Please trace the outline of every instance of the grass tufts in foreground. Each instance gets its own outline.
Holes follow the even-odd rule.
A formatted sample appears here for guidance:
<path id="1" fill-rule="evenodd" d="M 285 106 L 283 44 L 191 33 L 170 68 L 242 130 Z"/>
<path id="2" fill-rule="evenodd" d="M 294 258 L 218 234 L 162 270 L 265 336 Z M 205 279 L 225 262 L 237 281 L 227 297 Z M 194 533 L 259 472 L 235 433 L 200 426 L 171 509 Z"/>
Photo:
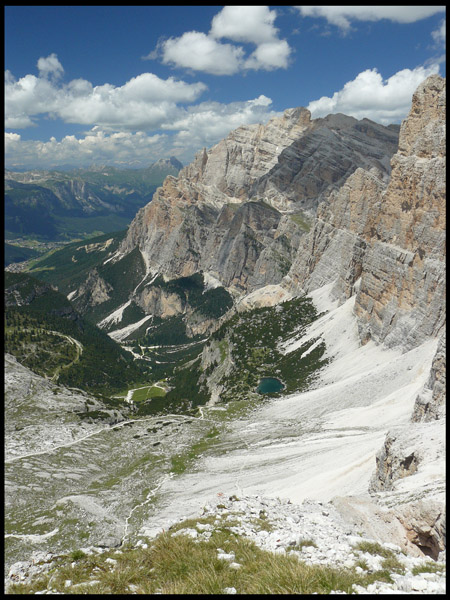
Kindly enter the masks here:
<path id="1" fill-rule="evenodd" d="M 234 588 L 240 594 L 327 594 L 334 590 L 352 593 L 352 585 L 357 584 L 365 587 L 376 580 L 390 581 L 389 573 L 384 570 L 369 574 L 359 574 L 353 569 L 334 568 L 318 565 L 308 565 L 291 554 L 276 554 L 262 550 L 251 541 L 234 533 L 231 524 L 226 523 L 225 514 L 220 517 L 210 516 L 178 523 L 149 543 L 147 548 L 126 546 L 120 551 L 110 550 L 98 555 L 85 555 L 81 552 L 59 557 L 48 573 L 37 578 L 31 584 L 14 584 L 7 591 L 11 594 L 30 594 L 40 591 L 49 590 L 66 594 L 155 594 L 222 594 L 226 588 Z M 210 526 L 211 534 L 208 540 L 193 539 L 179 530 L 196 527 L 199 523 Z M 231 567 L 229 562 L 218 557 L 218 548 L 235 555 L 234 561 L 241 566 L 235 569 Z"/>

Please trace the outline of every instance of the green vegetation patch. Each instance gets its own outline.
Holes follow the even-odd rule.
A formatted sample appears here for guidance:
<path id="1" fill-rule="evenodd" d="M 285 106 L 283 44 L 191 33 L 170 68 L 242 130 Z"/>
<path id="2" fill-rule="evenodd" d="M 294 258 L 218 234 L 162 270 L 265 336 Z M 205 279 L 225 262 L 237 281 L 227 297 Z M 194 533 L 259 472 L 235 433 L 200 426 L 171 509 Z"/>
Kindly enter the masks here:
<path id="1" fill-rule="evenodd" d="M 150 386 L 137 389 L 133 392 L 132 399 L 135 404 L 146 401 L 146 400 L 154 398 L 163 397 L 166 395 L 166 391 L 162 388 L 154 385 Z"/>
<path id="2" fill-rule="evenodd" d="M 109 394 L 139 380 L 142 381 L 144 373 L 148 372 L 148 367 L 140 361 L 133 361 L 132 357 L 107 335 L 97 327 L 82 318 L 64 296 L 49 286 L 24 273 L 5 273 L 5 350 L 15 356 L 21 362 L 39 374 L 54 377 L 60 384 L 102 394 Z"/>
<path id="3" fill-rule="evenodd" d="M 29 267 L 28 272 L 41 280 L 57 286 L 59 291 L 66 295 L 75 289 L 86 280 L 89 270 L 102 262 L 117 249 L 120 243 L 125 236 L 126 230 L 110 233 L 86 240 L 71 243 L 62 248 L 44 256 L 36 261 Z M 98 246 L 87 252 L 85 247 L 89 244 L 97 244 Z M 111 238 L 112 242 L 106 245 Z"/>
<path id="4" fill-rule="evenodd" d="M 389 549 L 384 547 L 377 542 L 362 541 L 355 545 L 355 549 L 375 555 L 381 556 L 387 559 L 395 558 L 395 555 L 393 551 Z"/>
<path id="5" fill-rule="evenodd" d="M 202 315 L 208 318 L 218 318 L 227 312 L 233 305 L 233 301 L 231 295 L 222 287 L 205 290 L 204 279 L 202 273 L 196 273 L 190 276 L 174 279 L 166 282 L 161 275 L 152 283 L 152 287 L 157 287 L 169 293 L 173 293 L 179 296 L 184 303 L 188 304 Z"/>
<path id="6" fill-rule="evenodd" d="M 86 301 L 84 298 L 74 299 L 74 305 L 82 311 L 86 318 L 95 323 L 99 321 L 107 316 L 116 309 L 128 301 L 130 293 L 140 282 L 145 275 L 146 267 L 139 248 L 136 247 L 128 254 L 116 262 L 111 261 L 105 264 L 98 265 L 96 268 L 99 276 L 109 287 L 110 299 L 94 306 L 90 305 L 86 306 Z"/>
<path id="7" fill-rule="evenodd" d="M 301 229 L 309 233 L 311 226 L 310 224 L 302 212 L 298 213 L 290 214 L 289 216 L 294 223 L 298 225 Z"/>
<path id="8" fill-rule="evenodd" d="M 430 563 L 420 565 L 413 567 L 412 572 L 413 575 L 418 575 L 422 573 L 444 573 L 446 570 L 446 565 L 443 563 L 428 562 Z"/>
<path id="9" fill-rule="evenodd" d="M 193 338 L 188 337 L 186 330 L 186 326 L 182 315 L 178 315 L 163 319 L 159 317 L 153 317 L 150 325 L 146 325 L 146 334 L 135 341 L 140 345 L 145 346 L 170 346 L 187 344 L 200 339 L 200 335 Z"/>
<path id="10" fill-rule="evenodd" d="M 311 340 L 292 352 L 284 355 L 279 349 L 279 343 L 291 338 L 294 333 L 298 336 L 312 322 L 317 318 L 317 313 L 311 300 L 305 297 L 290 300 L 274 307 L 257 308 L 236 314 L 211 335 L 211 339 L 219 343 L 220 353 L 220 365 L 225 359 L 225 352 L 230 353 L 234 367 L 232 372 L 220 382 L 226 389 L 221 395 L 221 399 L 227 401 L 243 398 L 251 391 L 255 391 L 262 377 L 274 377 L 282 381 L 285 388 L 276 394 L 286 394 L 307 389 L 316 376 L 318 370 L 328 362 L 323 357 L 325 350 L 325 343 L 317 344 L 312 350 L 307 352 L 317 340 Z M 204 378 L 208 377 L 219 364 L 212 363 L 205 372 Z"/>
<path id="11" fill-rule="evenodd" d="M 339 590 L 348 594 L 354 593 L 353 584 L 366 587 L 375 581 L 390 581 L 389 573 L 383 571 L 367 574 L 357 574 L 356 570 L 317 565 L 309 565 L 290 554 L 282 555 L 262 550 L 251 541 L 230 531 L 233 523 L 223 519 L 217 524 L 212 516 L 201 519 L 191 519 L 177 524 L 148 543 L 148 548 L 123 546 L 119 554 L 112 550 L 98 555 L 81 556 L 72 554 L 58 557 L 53 563 L 48 573 L 37 577 L 30 584 L 14 584 L 7 591 L 11 594 L 29 594 L 50 589 L 56 592 L 67 594 L 81 593 L 86 594 L 224 594 L 227 588 L 234 588 L 238 594 L 326 594 Z M 208 541 L 196 539 L 180 534 L 172 535 L 184 528 L 193 528 L 200 523 L 214 526 Z M 242 566 L 238 569 L 232 569 L 228 562 L 218 558 L 217 548 L 223 548 L 226 552 L 235 554 L 235 561 Z"/>
<path id="12" fill-rule="evenodd" d="M 152 367 L 153 381 L 163 380 L 163 376 L 169 376 L 168 383 L 170 389 L 164 397 L 154 397 L 137 405 L 137 415 L 140 416 L 156 414 L 160 413 L 195 414 L 198 406 L 206 404 L 209 399 L 209 394 L 200 386 L 199 381 L 201 373 L 199 363 L 199 357 L 187 365 L 175 367 L 173 364 L 159 369 Z"/>

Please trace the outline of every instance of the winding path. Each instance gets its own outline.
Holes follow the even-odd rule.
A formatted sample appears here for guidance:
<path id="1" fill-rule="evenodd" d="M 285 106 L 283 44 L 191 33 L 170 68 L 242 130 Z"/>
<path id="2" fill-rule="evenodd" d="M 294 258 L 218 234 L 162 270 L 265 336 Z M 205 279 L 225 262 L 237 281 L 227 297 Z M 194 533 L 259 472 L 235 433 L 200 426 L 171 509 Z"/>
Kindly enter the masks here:
<path id="1" fill-rule="evenodd" d="M 70 442 L 58 445 L 50 449 L 33 453 L 25 454 L 5 460 L 5 464 L 11 464 L 23 459 L 41 455 L 50 454 L 62 448 L 70 447 L 101 433 L 104 431 L 110 431 L 126 425 L 130 423 L 150 421 L 154 419 L 169 418 L 177 418 L 181 420 L 209 420 L 202 417 L 198 417 L 176 414 L 169 414 L 165 415 L 155 415 L 148 417 L 144 417 L 140 419 L 133 419 L 121 422 L 111 426 L 104 427 Z"/>

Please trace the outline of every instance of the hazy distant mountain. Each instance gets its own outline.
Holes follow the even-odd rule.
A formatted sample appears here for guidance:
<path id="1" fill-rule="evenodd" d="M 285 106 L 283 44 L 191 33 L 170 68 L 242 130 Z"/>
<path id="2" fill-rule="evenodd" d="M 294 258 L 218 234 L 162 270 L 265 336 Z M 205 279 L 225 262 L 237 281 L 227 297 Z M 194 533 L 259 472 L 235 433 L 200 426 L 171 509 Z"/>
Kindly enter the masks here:
<path id="1" fill-rule="evenodd" d="M 5 229 L 7 238 L 25 235 L 38 237 L 51 240 L 78 237 L 95 232 L 99 233 L 115 231 L 126 228 L 139 208 L 151 201 L 154 192 L 162 183 L 167 175 L 177 175 L 183 165 L 174 157 L 159 160 L 145 169 L 119 169 L 115 167 L 96 165 L 91 167 L 67 170 L 34 170 L 23 172 L 15 172 L 5 169 Z"/>

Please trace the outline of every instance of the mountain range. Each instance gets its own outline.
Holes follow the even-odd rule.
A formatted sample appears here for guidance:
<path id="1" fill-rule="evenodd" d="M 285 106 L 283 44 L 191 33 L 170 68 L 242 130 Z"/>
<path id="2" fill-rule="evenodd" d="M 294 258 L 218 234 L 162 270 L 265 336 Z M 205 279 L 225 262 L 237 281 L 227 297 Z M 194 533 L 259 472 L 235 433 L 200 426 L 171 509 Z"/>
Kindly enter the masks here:
<path id="1" fill-rule="evenodd" d="M 134 442 L 129 434 L 101 433 L 102 451 L 110 447 L 119 462 L 120 447 L 125 448 L 120 482 L 108 471 L 95 487 L 82 465 L 92 447 L 77 446 L 78 491 L 64 483 L 65 514 L 84 526 L 92 518 L 93 532 L 86 537 L 92 545 L 107 537 L 124 540 L 130 535 L 150 537 L 171 519 L 197 514 L 210 496 L 230 492 L 283 497 L 298 503 L 316 501 L 337 510 L 350 533 L 393 544 L 414 555 L 438 558 L 445 549 L 445 160 L 445 80 L 434 74 L 417 87 L 409 115 L 398 128 L 337 114 L 314 120 L 305 108 L 289 109 L 264 125 L 241 126 L 212 148 L 201 150 L 190 165 L 165 178 L 150 202 L 138 209 L 127 230 L 72 243 L 32 264 L 27 273 L 67 299 L 72 311 L 147 368 L 152 383 L 164 387 L 171 419 L 144 431 L 144 421 L 137 422 Z M 55 513 L 62 491 L 48 497 L 41 491 L 48 521 L 81 543 L 81 533 Z M 32 472 L 70 472 L 70 457 L 49 456 L 47 464 L 28 459 Z M 279 379 L 284 389 L 270 396 L 258 395 L 257 385 L 264 376 Z M 28 531 L 29 521 L 15 508 L 11 531 Z M 147 397 L 140 405 L 141 415 L 149 415 L 153 400 Z M 11 468 L 12 488 L 20 484 L 22 471 Z M 12 546 L 16 556 L 25 556 L 18 537 Z M 65 549 L 64 535 L 54 533 L 56 547 Z M 33 511 L 34 523 L 45 516 Z M 151 489 L 139 484 L 145 478 Z"/>
<path id="2" fill-rule="evenodd" d="M 176 175 L 183 165 L 173 156 L 169 159 L 161 159 L 145 169 L 122 169 L 106 166 L 94 166 L 88 169 L 75 169 L 63 171 L 36 171 L 15 172 L 5 169 L 5 227 L 7 239 L 23 236 L 31 236 L 47 240 L 65 240 L 95 232 L 107 232 L 120 230 L 126 227 L 139 208 L 150 201 L 153 193 L 168 174 Z"/>

